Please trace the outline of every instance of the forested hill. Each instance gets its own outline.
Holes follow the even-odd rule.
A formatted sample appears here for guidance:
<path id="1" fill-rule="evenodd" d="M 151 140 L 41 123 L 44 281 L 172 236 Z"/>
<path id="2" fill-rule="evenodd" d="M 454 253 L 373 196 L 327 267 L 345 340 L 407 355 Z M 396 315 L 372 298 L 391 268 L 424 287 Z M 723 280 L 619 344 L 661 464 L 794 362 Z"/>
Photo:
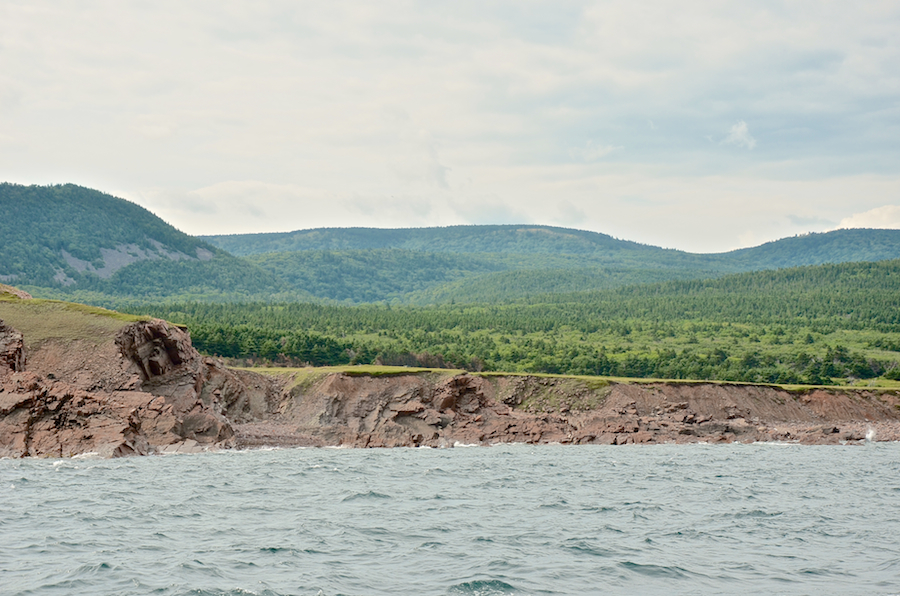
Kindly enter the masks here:
<path id="1" fill-rule="evenodd" d="M 718 254 L 697 254 L 645 245 L 593 232 L 538 225 L 503 225 L 405 229 L 354 228 L 306 230 L 281 234 L 259 234 L 198 238 L 182 233 L 142 207 L 116 197 L 75 185 L 37 186 L 0 185 L 0 283 L 11 283 L 42 297 L 56 297 L 111 306 L 135 300 L 274 301 L 296 300 L 355 304 L 385 302 L 394 304 L 497 303 L 543 294 L 602 289 L 673 280 L 709 279 L 732 273 L 816 264 L 900 259 L 900 230 L 845 230 L 787 238 L 756 247 Z"/>
<path id="2" fill-rule="evenodd" d="M 221 295 L 261 296 L 264 291 L 280 288 L 270 274 L 199 239 L 185 234 L 138 205 L 94 190 L 70 184 L 53 186 L 27 186 L 1 183 L 0 192 L 0 281 L 31 288 L 47 288 L 66 293 L 76 292 L 109 296 L 130 296 L 144 299 L 178 295 L 198 298 Z"/>
<path id="3" fill-rule="evenodd" d="M 570 254 L 577 255 L 593 255 L 598 253 L 625 252 L 637 254 L 655 254 L 668 252 L 663 249 L 614 238 L 604 234 L 579 230 L 537 225 L 464 225 L 445 227 L 390 229 L 367 228 L 324 228 L 282 233 L 204 236 L 205 240 L 238 256 L 276 252 L 319 250 L 337 251 L 394 248 L 416 251 L 462 253 Z"/>
<path id="4" fill-rule="evenodd" d="M 355 228 L 324 228 L 281 233 L 203 236 L 202 238 L 234 255 L 243 256 L 267 253 L 303 251 L 351 251 L 393 249 L 433 253 L 555 255 L 582 257 L 580 262 L 601 261 L 605 264 L 640 265 L 647 268 L 668 267 L 707 269 L 734 272 L 830 263 L 876 261 L 900 258 L 900 230 L 864 229 L 847 229 L 789 237 L 754 247 L 713 254 L 696 254 L 620 240 L 601 233 L 539 225 L 484 225 L 397 229 Z"/>
<path id="5" fill-rule="evenodd" d="M 900 258 L 900 230 L 882 229 L 842 229 L 824 233 L 814 233 L 781 239 L 758 246 L 709 256 L 721 256 L 728 262 L 739 264 L 747 270 L 761 270 L 833 263 L 856 262 L 870 262 Z"/>
<path id="6" fill-rule="evenodd" d="M 592 232 L 534 225 L 508 225 L 405 229 L 382 229 L 360 228 L 307 230 L 288 233 L 207 237 L 212 243 L 238 254 L 293 288 L 303 288 L 321 299 L 358 303 L 383 301 L 423 305 L 456 302 L 502 302 L 539 294 L 610 288 L 672 280 L 708 279 L 731 273 L 831 263 L 876 261 L 900 258 L 900 230 L 851 229 L 786 238 L 756 247 L 716 254 L 696 254 L 644 245 Z"/>

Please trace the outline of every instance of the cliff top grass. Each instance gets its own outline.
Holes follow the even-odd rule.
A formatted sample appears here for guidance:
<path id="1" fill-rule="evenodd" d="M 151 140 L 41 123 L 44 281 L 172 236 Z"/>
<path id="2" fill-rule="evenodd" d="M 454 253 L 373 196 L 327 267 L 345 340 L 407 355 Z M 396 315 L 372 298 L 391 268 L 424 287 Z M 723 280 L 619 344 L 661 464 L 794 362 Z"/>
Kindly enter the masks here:
<path id="1" fill-rule="evenodd" d="M 590 391 L 597 391 L 615 384 L 653 384 L 658 383 L 688 385 L 708 384 L 721 385 L 741 385 L 774 387 L 793 393 L 801 394 L 818 389 L 830 391 L 847 391 L 870 390 L 876 392 L 892 392 L 900 390 L 900 382 L 881 378 L 858 381 L 854 384 L 838 385 L 812 385 L 761 383 L 695 379 L 677 379 L 614 377 L 536 373 L 508 372 L 470 372 L 460 369 L 449 369 L 370 365 L 344 365 L 338 366 L 292 368 L 288 367 L 240 367 L 240 370 L 247 370 L 267 375 L 290 379 L 289 388 L 308 388 L 329 374 L 340 373 L 352 376 L 366 376 L 377 377 L 427 374 L 446 377 L 464 373 L 489 379 L 520 377 L 565 381 L 572 381 Z"/>
<path id="2" fill-rule="evenodd" d="M 85 341 L 98 345 L 113 341 L 118 330 L 132 322 L 145 320 L 149 317 L 124 314 L 102 308 L 54 300 L 30 299 L 21 299 L 9 293 L 1 293 L 0 298 L 0 319 L 24 334 L 25 348 L 33 351 L 49 340 L 69 342 L 76 341 Z"/>
<path id="3" fill-rule="evenodd" d="M 246 370 L 270 376 L 279 377 L 287 379 L 287 390 L 293 390 L 299 388 L 305 390 L 329 374 L 340 373 L 350 376 L 360 376 L 379 377 L 428 374 L 440 376 L 451 376 L 464 373 L 464 370 L 374 365 L 346 365 L 344 366 L 310 367 L 237 367 L 241 370 Z"/>

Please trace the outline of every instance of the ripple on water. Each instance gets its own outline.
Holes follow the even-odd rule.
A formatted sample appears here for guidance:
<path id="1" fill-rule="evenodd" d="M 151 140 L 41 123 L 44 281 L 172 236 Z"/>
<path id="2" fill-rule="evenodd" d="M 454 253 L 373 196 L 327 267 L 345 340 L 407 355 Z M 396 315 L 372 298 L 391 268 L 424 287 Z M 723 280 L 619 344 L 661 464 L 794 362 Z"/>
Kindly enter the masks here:
<path id="1" fill-rule="evenodd" d="M 664 445 L 635 448 L 507 445 L 488 449 L 446 450 L 282 450 L 120 460 L 0 460 L 0 545 L 0 593 L 72 596 L 103 594 L 316 596 L 410 594 L 706 594 L 900 594 L 900 516 L 896 515 L 900 445 L 879 445 L 864 449 L 774 448 L 768 445 Z"/>
<path id="2" fill-rule="evenodd" d="M 454 596 L 511 596 L 522 593 L 517 588 L 505 582 L 498 580 L 475 580 L 454 585 L 449 588 L 448 593 Z"/>
<path id="3" fill-rule="evenodd" d="M 347 496 L 342 499 L 343 502 L 347 502 L 361 500 L 368 500 L 389 499 L 393 498 L 389 495 L 372 491 L 368 491 L 363 493 L 355 493 Z"/>

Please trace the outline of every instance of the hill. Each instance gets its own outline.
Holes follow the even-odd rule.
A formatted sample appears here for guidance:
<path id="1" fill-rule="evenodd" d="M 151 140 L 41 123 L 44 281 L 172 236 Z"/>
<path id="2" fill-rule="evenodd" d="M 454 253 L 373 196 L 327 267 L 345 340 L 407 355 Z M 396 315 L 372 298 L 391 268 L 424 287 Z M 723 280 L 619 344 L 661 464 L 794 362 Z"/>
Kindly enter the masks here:
<path id="1" fill-rule="evenodd" d="M 695 254 L 619 240 L 600 233 L 545 226 L 508 225 L 405 229 L 356 228 L 304 230 L 288 233 L 204 237 L 212 243 L 256 264 L 292 288 L 302 287 L 317 297 L 352 303 L 387 301 L 422 305 L 451 302 L 490 302 L 514 300 L 537 293 L 608 289 L 633 284 L 718 277 L 729 273 L 831 263 L 900 259 L 900 230 L 850 229 L 788 238 L 745 249 L 715 254 Z"/>
<path id="2" fill-rule="evenodd" d="M 225 299 L 237 296 L 245 299 L 279 291 L 283 288 L 271 274 L 199 239 L 179 231 L 145 209 L 123 199 L 71 184 L 56 186 L 24 186 L 0 183 L 0 281 L 35 289 L 41 295 L 78 296 L 93 298 L 93 303 L 110 296 L 152 299 L 175 295 Z"/>
<path id="3" fill-rule="evenodd" d="M 890 260 L 900 258 L 900 230 L 882 229 L 840 229 L 829 232 L 800 235 L 769 242 L 759 246 L 736 250 L 711 256 L 718 256 L 744 270 L 759 270 L 836 263 Z"/>
<path id="4" fill-rule="evenodd" d="M 201 236 L 208 242 L 238 256 L 297 251 L 357 251 L 388 248 L 419 252 L 468 254 L 567 255 L 582 257 L 582 262 L 600 260 L 608 264 L 654 266 L 700 267 L 727 270 L 765 269 L 842 262 L 888 260 L 900 257 L 900 230 L 864 229 L 844 229 L 823 233 L 813 233 L 772 241 L 759 246 L 720 253 L 698 254 L 646 245 L 614 238 L 602 233 L 540 225 L 471 225 L 443 227 L 396 229 L 359 228 L 326 228 L 277 233 Z"/>
<path id="5" fill-rule="evenodd" d="M 310 301 L 355 304 L 387 302 L 393 304 L 500 303 L 540 294 L 611 289 L 635 284 L 713 278 L 732 273 L 793 266 L 900 258 L 900 230 L 845 230 L 787 238 L 756 247 L 717 254 L 695 254 L 636 243 L 593 232 L 537 225 L 461 226 L 391 230 L 364 228 L 303 230 L 284 234 L 257 234 L 196 238 L 182 233 L 142 207 L 116 197 L 75 185 L 27 186 L 0 183 L 0 283 L 14 283 L 38 296 L 67 299 L 114 307 L 131 302 L 162 301 Z"/>
<path id="6" fill-rule="evenodd" d="M 665 251 L 662 249 L 617 239 L 599 233 L 547 226 L 525 225 L 465 225 L 444 227 L 390 229 L 368 228 L 323 228 L 281 233 L 270 233 L 203 236 L 205 240 L 238 256 L 276 252 L 319 250 L 358 250 L 396 248 L 414 251 L 464 253 L 570 254 L 595 254 L 599 252 L 627 252 L 636 253 Z"/>

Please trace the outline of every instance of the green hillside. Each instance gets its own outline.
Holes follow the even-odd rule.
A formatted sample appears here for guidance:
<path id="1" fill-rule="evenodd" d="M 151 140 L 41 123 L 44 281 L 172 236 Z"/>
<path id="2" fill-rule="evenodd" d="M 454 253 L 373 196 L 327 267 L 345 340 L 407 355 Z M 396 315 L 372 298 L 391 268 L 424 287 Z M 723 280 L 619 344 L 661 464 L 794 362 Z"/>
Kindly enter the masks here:
<path id="1" fill-rule="evenodd" d="M 505 269 L 503 261 L 479 255 L 438 254 L 398 249 L 371 249 L 373 250 L 284 252 L 247 256 L 245 260 L 269 272 L 288 287 L 302 289 L 319 298 L 356 303 L 388 301 L 406 301 L 408 294 L 422 289 L 441 285 L 454 280 L 468 279 L 472 276 Z"/>
<path id="2" fill-rule="evenodd" d="M 205 351 L 223 356 L 295 364 L 374 363 L 456 367 L 483 370 L 814 384 L 845 383 L 874 378 L 900 379 L 900 260 L 871 263 L 847 263 L 738 274 L 711 280 L 669 282 L 599 291 L 537 296 L 507 304 L 457 304 L 426 307 L 371 305 L 353 307 L 306 304 L 208 304 L 146 305 L 131 312 L 164 317 L 188 325 L 196 344 Z"/>
<path id="3" fill-rule="evenodd" d="M 900 257 L 900 230 L 864 229 L 845 229 L 824 233 L 814 233 L 781 239 L 755 247 L 714 254 L 697 254 L 635 243 L 595 232 L 537 225 L 475 225 L 443 227 L 398 229 L 354 228 L 329 228 L 280 233 L 204 236 L 203 239 L 237 256 L 296 251 L 355 251 L 393 248 L 419 252 L 468 254 L 567 255 L 581 257 L 582 265 L 587 262 L 660 268 L 665 267 L 712 269 L 733 272 L 829 263 L 888 260 Z"/>
<path id="4" fill-rule="evenodd" d="M 0 281 L 24 287 L 37 296 L 67 299 L 114 307 L 136 301 L 308 301 L 351 304 L 379 303 L 423 305 L 449 303 L 501 303 L 541 294 L 610 289 L 637 284 L 714 278 L 738 272 L 816 264 L 900 258 L 900 230 L 844 230 L 788 238 L 751 248 L 717 254 L 696 254 L 644 245 L 593 232 L 537 225 L 461 226 L 391 230 L 364 228 L 305 230 L 281 234 L 258 234 L 196 238 L 182 233 L 142 207 L 103 193 L 74 185 L 38 186 L 0 185 Z"/>
<path id="5" fill-rule="evenodd" d="M 145 209 L 128 201 L 93 190 L 69 184 L 57 186 L 24 186 L 4 183 L 0 187 L 0 281 L 28 288 L 36 295 L 77 298 L 96 303 L 111 297 L 153 299 L 174 296 L 215 299 L 258 298 L 281 291 L 284 287 L 271 274 L 203 241 L 179 231 Z"/>
<path id="6" fill-rule="evenodd" d="M 608 289 L 631 285 L 674 280 L 712 278 L 722 275 L 722 271 L 666 268 L 662 269 L 638 268 L 596 267 L 515 269 L 501 272 L 467 276 L 457 280 L 438 284 L 403 295 L 403 303 L 418 305 L 453 303 L 499 303 L 517 300 L 534 295 Z M 517 265 L 528 264 L 520 261 Z"/>
<path id="7" fill-rule="evenodd" d="M 591 232 L 544 226 L 508 225 L 383 230 L 363 228 L 303 230 L 289 233 L 206 237 L 211 242 L 271 272 L 289 288 L 301 288 L 320 298 L 356 303 L 387 301 L 397 304 L 431 304 L 451 302 L 490 302 L 514 300 L 535 293 L 606 289 L 632 284 L 719 277 L 730 273 L 816 264 L 882 260 L 900 258 L 900 230 L 844 230 L 788 238 L 751 248 L 716 254 L 695 254 L 638 244 Z"/>
<path id="8" fill-rule="evenodd" d="M 900 258 L 900 230 L 878 229 L 842 229 L 824 233 L 814 233 L 781 239 L 755 247 L 742 249 L 720 254 L 726 261 L 746 270 L 760 270 L 832 263 L 890 260 Z"/>
<path id="9" fill-rule="evenodd" d="M 205 240 L 238 256 L 275 252 L 318 250 L 358 250 L 396 248 L 414 251 L 464 253 L 570 254 L 587 255 L 618 253 L 643 254 L 661 254 L 673 251 L 612 238 L 606 235 L 587 231 L 536 225 L 470 225 L 428 228 L 385 229 L 371 228 L 327 228 L 281 233 L 205 236 Z"/>

